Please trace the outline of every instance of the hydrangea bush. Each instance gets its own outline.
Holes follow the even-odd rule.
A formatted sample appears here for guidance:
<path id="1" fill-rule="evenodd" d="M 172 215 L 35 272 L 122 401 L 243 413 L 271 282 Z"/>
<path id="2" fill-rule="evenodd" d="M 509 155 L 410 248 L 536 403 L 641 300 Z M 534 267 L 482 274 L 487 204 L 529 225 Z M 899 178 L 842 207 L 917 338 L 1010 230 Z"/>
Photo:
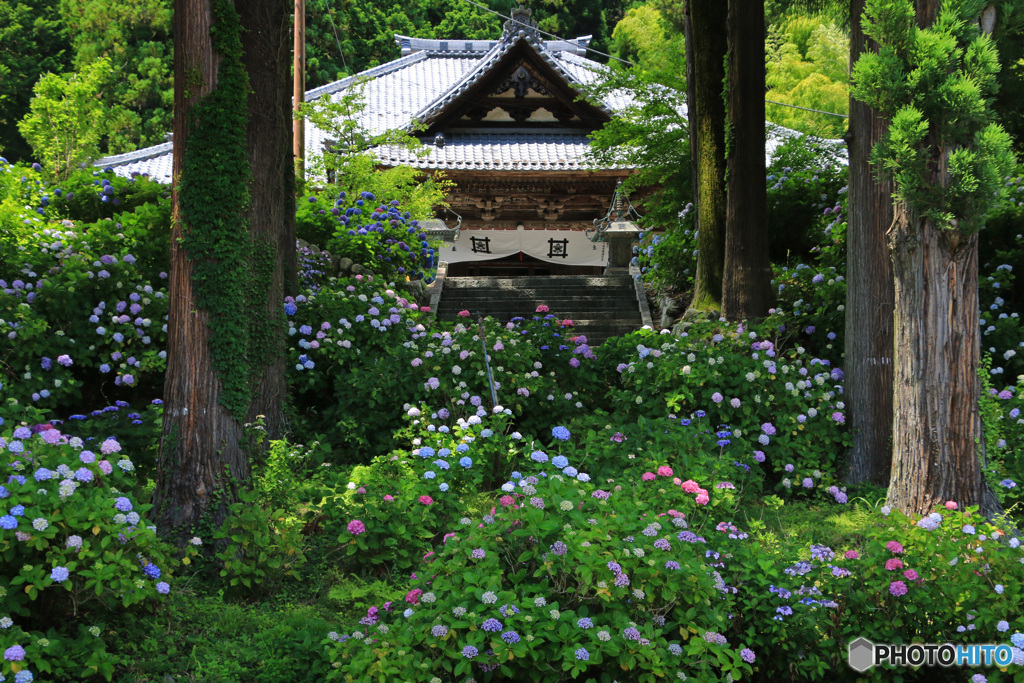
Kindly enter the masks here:
<path id="1" fill-rule="evenodd" d="M 688 413 L 697 409 L 706 415 L 709 425 L 727 425 L 732 436 L 756 442 L 781 491 L 789 492 L 830 489 L 837 475 L 839 459 L 850 439 L 845 427 L 845 405 L 842 400 L 842 370 L 832 366 L 831 361 L 811 356 L 802 346 L 782 347 L 776 329 L 769 324 L 753 327 L 720 325 L 707 344 L 696 330 L 678 338 L 649 332 L 632 333 L 615 342 L 620 352 L 633 345 L 634 352 L 616 367 L 622 384 L 608 394 L 622 409 L 632 406 L 633 413 L 669 410 Z"/>
<path id="2" fill-rule="evenodd" d="M 345 679 L 358 671 L 363 679 L 436 680 L 481 676 L 496 670 L 512 680 L 569 680 L 625 667 L 636 680 L 653 680 L 668 673 L 684 672 L 708 681 L 748 675 L 755 654 L 739 642 L 731 642 L 723 633 L 729 620 L 718 602 L 724 586 L 707 567 L 702 545 L 711 501 L 729 508 L 736 491 L 712 488 L 711 480 L 695 474 L 710 491 L 693 480 L 675 484 L 665 471 L 652 479 L 599 482 L 556 458 L 530 458 L 504 485 L 489 514 L 462 517 L 419 564 L 403 604 L 373 607 L 350 634 L 331 633 L 325 643 L 333 678 Z M 358 535 L 370 532 L 355 518 L 349 528 Z M 551 437 L 557 441 L 569 431 L 557 426 Z"/>
<path id="3" fill-rule="evenodd" d="M 310 195 L 297 203 L 297 228 L 300 233 L 311 235 L 333 235 L 333 239 L 317 246 L 327 249 L 335 256 L 351 258 L 353 262 L 365 265 L 386 279 L 403 278 L 432 281 L 437 264 L 436 241 L 431 241 L 408 211 L 401 211 L 398 199 L 380 203 L 373 194 L 365 191 L 351 196 L 343 191 L 336 194 L 329 192 Z"/>
<path id="4" fill-rule="evenodd" d="M 134 465 L 115 438 L 85 441 L 44 424 L 31 427 L 24 425 L 0 433 L 0 448 L 6 473 L 0 492 L 0 555 L 3 569 L 0 573 L 0 593 L 3 597 L 4 614 L 0 615 L 0 649 L 23 648 L 22 657 L 5 656 L 1 671 L 6 674 L 28 671 L 50 675 L 69 674 L 67 667 L 89 668 L 110 678 L 112 667 L 98 634 L 124 610 L 154 604 L 171 591 L 168 574 L 172 563 L 171 548 L 157 538 L 154 527 L 147 525 L 143 516 L 151 506 L 137 503 L 127 492 L 133 488 Z M 75 662 L 67 657 L 69 652 L 88 652 L 88 659 Z M 82 633 L 68 632 L 67 624 L 83 624 Z"/>

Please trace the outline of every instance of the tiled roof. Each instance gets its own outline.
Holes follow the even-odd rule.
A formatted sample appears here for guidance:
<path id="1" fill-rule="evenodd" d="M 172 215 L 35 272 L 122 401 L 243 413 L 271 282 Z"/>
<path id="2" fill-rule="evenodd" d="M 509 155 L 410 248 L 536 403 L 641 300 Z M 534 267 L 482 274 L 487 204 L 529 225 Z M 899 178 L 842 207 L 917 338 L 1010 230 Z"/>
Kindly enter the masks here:
<path id="1" fill-rule="evenodd" d="M 519 40 L 526 40 L 550 66 L 577 89 L 593 81 L 602 65 L 578 54 L 589 41 L 589 36 L 570 41 L 541 42 L 530 33 L 499 41 L 439 41 L 395 36 L 401 45 L 408 40 L 408 53 L 398 59 L 345 79 L 307 91 L 306 101 L 327 97 L 336 101 L 349 88 L 362 83 L 366 106 L 360 115 L 360 124 L 373 135 L 394 128 L 406 128 L 437 114 L 458 95 L 478 81 Z M 491 130 L 476 132 L 450 132 L 445 147 L 431 147 L 429 155 L 420 160 L 407 151 L 388 148 L 379 149 L 380 160 L 386 165 L 409 164 L 420 168 L 514 170 L 563 170 L 584 168 L 580 161 L 588 143 L 584 133 L 541 130 L 532 132 Z M 172 171 L 172 142 L 96 161 L 95 166 L 112 167 L 118 175 L 129 176 L 134 172 L 146 174 L 159 181 L 170 182 Z M 307 124 L 305 144 L 308 156 L 320 154 L 331 134 Z M 609 95 L 600 108 L 610 114 L 624 109 L 632 102 L 627 92 Z"/>
<path id="2" fill-rule="evenodd" d="M 390 166 L 405 165 L 428 169 L 463 170 L 562 171 L 588 169 L 583 159 L 589 143 L 586 133 L 568 130 L 547 132 L 465 131 L 448 132 L 443 148 L 431 144 L 424 150 L 428 153 L 422 158 L 407 149 L 391 147 L 380 148 L 376 153 L 382 164 Z"/>

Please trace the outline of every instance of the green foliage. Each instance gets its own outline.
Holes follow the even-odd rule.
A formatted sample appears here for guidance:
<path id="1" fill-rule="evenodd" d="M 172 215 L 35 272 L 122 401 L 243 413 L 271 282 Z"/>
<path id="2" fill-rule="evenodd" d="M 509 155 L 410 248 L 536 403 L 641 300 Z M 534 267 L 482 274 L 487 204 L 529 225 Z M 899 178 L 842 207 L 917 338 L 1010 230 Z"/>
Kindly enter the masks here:
<path id="1" fill-rule="evenodd" d="M 34 85 L 43 74 L 64 72 L 69 59 L 69 44 L 63 31 L 58 0 L 0 0 L 0 155 L 6 156 L 12 162 L 30 159 L 31 148 L 18 131 L 17 124 L 28 112 Z"/>
<path id="2" fill-rule="evenodd" d="M 3 469 L 14 472 L 0 488 L 5 510 L 0 535 L 0 597 L 4 597 L 4 619 L 14 619 L 15 628 L 6 623 L 0 633 L 0 650 L 20 643 L 27 651 L 24 662 L 6 658 L 0 665 L 0 674 L 9 676 L 20 666 L 51 678 L 74 678 L 98 674 L 110 681 L 114 667 L 100 636 L 106 623 L 116 623 L 132 610 L 158 602 L 170 589 L 166 574 L 173 567 L 172 549 L 160 540 L 142 517 L 152 506 L 134 502 L 122 492 L 133 487 L 134 465 L 115 438 L 107 438 L 88 449 L 82 439 L 44 425 L 38 433 L 25 426 L 6 425 L 1 438 L 6 455 Z"/>
<path id="3" fill-rule="evenodd" d="M 730 432 L 725 438 L 751 439 L 774 473 L 772 482 L 779 491 L 798 495 L 826 490 L 837 475 L 849 436 L 844 429 L 845 409 L 837 383 L 842 379 L 842 370 L 830 369 L 831 361 L 815 356 L 802 345 L 828 334 L 815 328 L 787 329 L 779 317 L 769 317 L 762 325 L 733 327 L 716 322 L 695 324 L 688 329 L 686 338 L 674 338 L 643 331 L 624 336 L 602 346 L 603 352 L 617 355 L 620 383 L 609 390 L 605 405 L 613 405 L 619 415 L 641 416 L 673 413 L 707 418 L 708 425 Z M 824 350 L 839 353 L 830 347 Z"/>
<path id="4" fill-rule="evenodd" d="M 845 227 L 846 169 L 838 160 L 835 146 L 831 143 L 801 135 L 786 138 L 775 150 L 767 171 L 767 211 L 772 261 L 784 263 L 815 258 L 825 267 L 844 269 L 845 256 Z M 691 289 L 696 271 L 697 242 L 692 204 L 686 203 L 678 216 L 678 225 L 663 232 L 647 233 L 635 251 L 645 283 L 658 292 L 674 293 Z M 645 221 L 654 231 L 660 228 L 660 224 Z"/>
<path id="5" fill-rule="evenodd" d="M 880 51 L 862 54 L 853 71 L 854 95 L 892 120 L 886 135 L 873 151 L 871 160 L 895 183 L 895 199 L 945 229 L 958 229 L 970 235 L 981 227 L 1013 163 L 1010 138 L 1003 128 L 994 122 L 989 101 L 999 69 L 998 57 L 990 37 L 981 34 L 976 21 L 984 4 L 980 0 L 944 5 L 931 28 L 918 29 L 912 1 L 887 2 L 872 0 L 867 3 L 864 34 L 880 43 Z"/>
<path id="6" fill-rule="evenodd" d="M 432 217 L 435 206 L 444 206 L 444 199 L 453 186 L 442 173 L 426 174 L 407 166 L 380 168 L 373 151 L 379 147 L 395 147 L 425 154 L 423 143 L 408 131 L 396 129 L 376 131 L 364 129 L 359 120 L 359 115 L 366 107 L 362 85 L 358 83 L 336 96 L 324 97 L 302 105 L 302 116 L 322 130 L 332 142 L 330 148 L 308 160 L 310 176 L 328 180 L 329 187 L 318 190 L 316 196 L 320 203 L 313 201 L 308 206 L 300 202 L 297 208 L 297 235 L 324 248 L 332 244 L 331 251 L 339 254 L 339 247 L 332 239 L 341 227 L 335 215 L 327 215 L 337 201 L 351 195 L 354 202 L 368 194 L 399 202 L 407 212 L 418 217 Z M 339 234 L 347 234 L 347 228 Z"/>
<path id="7" fill-rule="evenodd" d="M 570 680 L 599 670 L 605 662 L 627 667 L 640 680 L 655 680 L 650 672 L 680 669 L 703 680 L 726 680 L 717 676 L 749 674 L 751 668 L 740 658 L 740 644 L 726 647 L 703 634 L 726 630 L 727 618 L 717 597 L 716 576 L 702 569 L 704 548 L 698 534 L 707 533 L 710 511 L 730 510 L 734 491 L 716 488 L 703 502 L 688 491 L 691 484 L 707 495 L 694 480 L 686 482 L 687 489 L 669 485 L 668 474 L 654 482 L 625 475 L 599 485 L 551 468 L 553 459 L 536 474 L 508 482 L 496 508 L 474 520 L 467 515 L 447 534 L 440 548 L 424 560 L 405 597 L 405 616 L 399 616 L 400 606 L 372 607 L 358 634 L 332 635 L 324 642 L 337 679 L 343 679 L 344 672 L 360 672 L 358 680 L 376 679 L 427 680 L 431 676 L 450 678 L 500 668 L 502 675 L 513 680 Z M 714 478 L 696 468 L 679 474 L 712 484 Z M 361 641 L 371 633 L 379 647 L 367 649 Z M 522 452 L 527 473 L 537 469 L 537 461 L 529 462 Z M 407 653 L 402 657 L 382 656 L 397 650 Z M 676 538 L 680 527 L 690 535 Z M 669 643 L 681 648 L 674 655 Z"/>
<path id="8" fill-rule="evenodd" d="M 432 281 L 436 270 L 436 240 L 432 241 L 421 230 L 418 222 L 398 199 L 380 204 L 372 192 L 349 195 L 343 191 L 334 195 L 334 187 L 319 192 L 298 203 L 296 219 L 298 234 L 328 249 L 333 257 L 351 259 L 387 279 Z M 435 189 L 411 183 L 408 188 L 413 190 L 413 208 L 418 216 L 431 215 L 432 211 L 428 202 L 439 198 Z M 380 178 L 395 179 L 399 174 L 373 174 Z"/>
<path id="9" fill-rule="evenodd" d="M 120 113 L 116 120 L 110 119 L 104 124 L 102 149 L 109 154 L 115 154 L 162 142 L 165 134 L 171 129 L 173 104 L 172 23 L 172 0 L 126 0 L 117 4 L 116 9 L 102 0 L 60 0 L 64 30 L 72 39 L 74 55 L 73 68 L 83 74 L 94 62 L 104 59 L 117 66 L 117 76 L 102 93 L 103 108 Z"/>
<path id="10" fill-rule="evenodd" d="M 612 35 L 611 51 L 614 56 L 634 62 L 634 71 L 645 74 L 650 80 L 685 92 L 685 48 L 682 32 L 677 30 L 656 7 L 649 3 L 628 9 L 624 17 L 615 25 Z"/>
<path id="11" fill-rule="evenodd" d="M 998 88 L 992 106 L 1002 124 L 1013 138 L 1016 152 L 1019 159 L 1024 152 L 1024 107 L 1019 106 L 1024 99 L 1024 6 L 1016 2 L 1005 0 L 997 4 L 998 10 L 995 28 L 992 36 L 999 54 L 1002 68 L 997 76 Z"/>
<path id="12" fill-rule="evenodd" d="M 591 142 L 587 150 L 588 163 L 603 168 L 618 166 L 637 168 L 638 172 L 627 177 L 623 183 L 623 191 L 631 193 L 642 187 L 658 188 L 642 203 L 644 218 L 641 222 L 646 228 L 674 230 L 677 225 L 680 207 L 685 206 L 692 195 L 688 125 L 683 113 L 685 100 L 684 91 L 669 88 L 658 83 L 642 68 L 628 69 L 602 69 L 600 78 L 585 91 L 588 98 L 598 100 L 618 90 L 629 89 L 635 102 L 619 113 L 609 122 L 591 134 Z"/>
<path id="13" fill-rule="evenodd" d="M 167 299 L 160 282 L 166 277 L 170 206 L 162 197 L 162 187 L 141 178 L 128 180 L 99 172 L 76 172 L 66 183 L 50 184 L 41 173 L 25 167 L 0 165 L 0 261 L 5 275 L 0 286 L 0 332 L 8 343 L 0 351 L 0 396 L 65 415 L 78 412 L 81 406 L 105 406 L 116 398 L 129 398 L 139 406 L 159 395 L 165 366 L 163 321 L 167 311 Z M 66 217 L 88 215 L 91 222 L 70 220 Z M 99 210 L 114 217 L 95 220 Z M 159 203 L 138 203 L 155 197 Z"/>
<path id="14" fill-rule="evenodd" d="M 766 98 L 773 101 L 842 114 L 848 114 L 848 69 L 849 39 L 840 29 L 822 17 L 794 16 L 779 26 L 774 26 L 766 43 L 767 61 L 766 82 L 769 88 Z M 768 119 L 777 124 L 809 134 L 827 138 L 841 138 L 845 132 L 846 120 L 839 117 L 809 112 L 794 108 L 768 104 L 766 108 Z"/>
<path id="15" fill-rule="evenodd" d="M 303 550 L 302 521 L 291 511 L 263 507 L 258 492 L 239 491 L 239 501 L 231 505 L 227 519 L 214 535 L 214 539 L 225 539 L 226 547 L 215 556 L 222 564 L 220 575 L 231 589 L 250 595 L 255 591 L 268 593 L 274 591 L 285 577 L 298 578 L 298 569 L 306 562 Z"/>
<path id="16" fill-rule="evenodd" d="M 248 81 L 242 62 L 242 50 L 237 12 L 227 0 L 217 0 L 213 3 L 214 21 L 211 32 L 214 47 L 221 57 L 216 87 L 190 110 L 188 143 L 185 148 L 184 169 L 178 191 L 182 228 L 182 245 L 191 262 L 197 307 L 208 312 L 210 329 L 209 347 L 215 371 L 223 384 L 218 400 L 239 420 L 244 420 L 251 400 L 254 355 L 250 355 L 252 311 L 261 308 L 264 292 L 252 278 L 253 255 L 244 214 L 249 202 L 248 186 L 251 175 L 246 141 Z"/>
<path id="17" fill-rule="evenodd" d="M 100 58 L 81 71 L 63 77 L 53 74 L 46 74 L 36 83 L 29 113 L 17 126 L 49 173 L 60 180 L 65 179 L 74 167 L 99 156 L 99 144 L 109 124 L 121 117 L 123 110 L 118 107 L 105 107 L 101 97 L 102 91 L 110 85 L 114 76 L 110 61 Z"/>

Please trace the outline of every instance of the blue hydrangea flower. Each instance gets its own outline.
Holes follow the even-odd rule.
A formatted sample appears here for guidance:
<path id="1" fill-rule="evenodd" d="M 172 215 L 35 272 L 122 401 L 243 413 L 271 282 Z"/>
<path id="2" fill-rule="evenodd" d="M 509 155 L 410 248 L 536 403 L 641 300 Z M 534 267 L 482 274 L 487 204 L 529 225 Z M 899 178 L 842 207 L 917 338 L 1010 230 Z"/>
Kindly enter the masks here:
<path id="1" fill-rule="evenodd" d="M 60 566 L 56 566 L 51 572 L 51 579 L 56 582 L 59 583 L 66 581 L 69 577 L 70 573 L 66 567 Z"/>
<path id="2" fill-rule="evenodd" d="M 477 648 L 471 645 L 467 645 L 461 650 L 462 655 L 466 658 L 472 658 L 477 656 L 478 652 Z"/>
<path id="3" fill-rule="evenodd" d="M 156 579 L 160 577 L 161 573 L 160 569 L 155 565 L 151 563 L 146 563 L 143 568 L 143 572 L 150 578 Z"/>
<path id="4" fill-rule="evenodd" d="M 471 459 L 467 456 L 463 456 L 459 461 L 459 464 L 465 468 L 471 468 L 473 463 Z"/>
<path id="5" fill-rule="evenodd" d="M 559 455 L 552 458 L 551 462 L 556 468 L 561 469 L 567 467 L 569 463 L 568 459 L 565 456 Z"/>
<path id="6" fill-rule="evenodd" d="M 18 522 L 16 518 L 10 515 L 5 515 L 0 518 L 0 528 L 7 530 L 12 530 L 17 528 Z"/>
<path id="7" fill-rule="evenodd" d="M 19 504 L 14 506 L 10 509 L 10 515 L 15 517 L 19 517 L 24 515 L 25 510 L 24 506 Z"/>
<path id="8" fill-rule="evenodd" d="M 566 441 L 570 439 L 571 435 L 568 429 L 563 426 L 555 426 L 552 431 L 552 436 L 557 439 L 562 441 Z"/>
<path id="9" fill-rule="evenodd" d="M 501 634 L 501 637 L 503 641 L 510 645 L 517 644 L 520 640 L 520 638 L 516 631 L 510 630 L 511 631 L 506 631 Z"/>
<path id="10" fill-rule="evenodd" d="M 584 647 L 580 647 L 574 653 L 577 660 L 584 661 L 589 660 L 589 653 Z"/>
<path id="11" fill-rule="evenodd" d="M 456 452 L 463 453 L 468 452 L 469 448 L 468 444 L 462 443 L 460 443 L 456 448 Z"/>

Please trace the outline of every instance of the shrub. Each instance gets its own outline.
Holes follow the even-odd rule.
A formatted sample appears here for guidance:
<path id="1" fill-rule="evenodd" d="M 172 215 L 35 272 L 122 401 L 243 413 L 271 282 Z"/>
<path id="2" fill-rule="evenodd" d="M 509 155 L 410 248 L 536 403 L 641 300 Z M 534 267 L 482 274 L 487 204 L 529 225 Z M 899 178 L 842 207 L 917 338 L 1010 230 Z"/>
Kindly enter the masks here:
<path id="1" fill-rule="evenodd" d="M 31 428 L 24 426 L 6 430 L 0 440 L 0 452 L 5 453 L 4 466 L 10 473 L 0 490 L 4 514 L 0 518 L 0 595 L 4 596 L 7 613 L 2 618 L 18 626 L 0 631 L 0 645 L 4 649 L 17 646 L 26 649 L 25 659 L 6 658 L 0 671 L 8 675 L 22 668 L 53 676 L 89 669 L 110 678 L 113 666 L 99 637 L 105 623 L 127 610 L 156 603 L 172 589 L 167 581 L 172 559 L 171 548 L 156 538 L 155 527 L 147 526 L 143 516 L 151 506 L 135 502 L 124 492 L 132 487 L 134 466 L 114 437 L 90 444 L 44 424 Z M 67 628 L 70 623 L 81 627 L 76 630 Z"/>
<path id="2" fill-rule="evenodd" d="M 343 191 L 336 194 L 309 195 L 306 200 L 298 202 L 296 218 L 298 232 L 322 238 L 326 234 L 331 238 L 318 244 L 338 257 L 346 257 L 366 266 L 386 279 L 405 278 L 431 281 L 437 264 L 435 253 L 436 242 L 432 243 L 421 230 L 418 221 L 407 212 L 400 211 L 398 199 L 385 203 L 377 203 L 376 197 L 369 191 L 350 197 Z"/>
<path id="3" fill-rule="evenodd" d="M 325 642 L 333 678 L 437 680 L 496 670 L 512 680 L 564 680 L 627 668 L 635 680 L 655 680 L 656 675 L 678 670 L 706 681 L 751 673 L 740 642 L 730 643 L 722 633 L 729 622 L 718 600 L 725 586 L 705 569 L 701 535 L 710 509 L 731 504 L 733 490 L 714 489 L 695 496 L 686 486 L 670 485 L 665 477 L 652 482 L 627 479 L 600 485 L 566 467 L 560 474 L 550 460 L 536 474 L 508 481 L 497 507 L 480 519 L 465 517 L 415 574 L 404 604 L 372 607 L 355 632 L 341 636 L 333 632 Z"/>

